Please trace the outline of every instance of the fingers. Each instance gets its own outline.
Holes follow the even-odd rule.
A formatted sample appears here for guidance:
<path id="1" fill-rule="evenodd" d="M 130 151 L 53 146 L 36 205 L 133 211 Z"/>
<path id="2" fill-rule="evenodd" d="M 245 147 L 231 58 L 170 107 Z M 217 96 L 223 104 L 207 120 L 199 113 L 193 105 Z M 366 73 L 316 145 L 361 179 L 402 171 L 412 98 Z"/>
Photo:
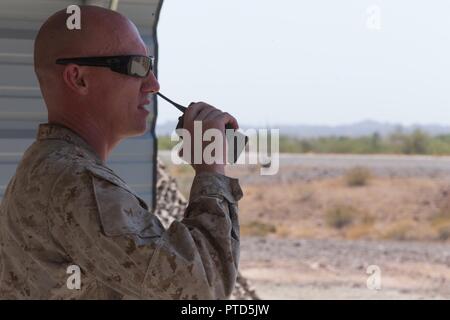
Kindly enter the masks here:
<path id="1" fill-rule="evenodd" d="M 190 103 L 188 107 L 184 114 L 185 124 L 188 123 L 193 122 L 194 120 L 201 111 L 202 109 L 202 103 Z"/>
<path id="2" fill-rule="evenodd" d="M 184 114 L 185 123 L 192 123 L 205 108 L 207 110 L 214 107 L 202 102 L 194 103 L 192 102 L 188 107 Z"/>
<path id="3" fill-rule="evenodd" d="M 211 127 L 215 127 L 219 129 L 223 129 L 229 123 L 233 129 L 238 129 L 239 127 L 237 120 L 227 112 L 223 112 L 220 110 L 210 105 L 203 102 L 198 103 L 191 103 L 185 113 L 185 123 L 193 123 L 193 121 L 202 121 L 210 123 Z"/>
<path id="4" fill-rule="evenodd" d="M 201 120 L 205 121 L 212 120 L 216 118 L 216 117 L 221 115 L 222 113 L 222 111 L 215 109 L 217 110 L 213 110 L 207 114 L 204 118 L 204 119 Z M 198 120 L 197 118 L 196 120 Z"/>
<path id="5" fill-rule="evenodd" d="M 220 114 L 213 120 L 218 121 L 225 126 L 228 124 L 230 124 L 233 128 L 234 129 L 239 129 L 239 125 L 236 119 L 228 113 L 226 112 Z"/>
<path id="6" fill-rule="evenodd" d="M 212 119 L 216 116 L 222 113 L 221 110 L 219 110 L 211 106 L 207 106 L 201 110 L 195 118 L 195 120 L 207 120 Z"/>
<path id="7" fill-rule="evenodd" d="M 202 138 L 201 143 L 201 152 L 200 157 L 195 157 L 195 151 L 199 148 L 193 148 L 193 146 L 197 141 L 196 135 L 200 134 L 202 136 L 211 129 L 216 129 L 220 130 L 221 134 L 225 136 L 227 128 L 240 129 L 236 119 L 228 113 L 220 110 L 204 102 L 190 103 L 183 116 L 184 120 L 184 127 L 190 134 L 191 149 L 189 150 L 180 149 L 180 157 L 183 157 L 182 152 L 187 153 L 190 157 L 187 158 L 193 166 L 197 173 L 202 170 L 214 170 L 218 172 L 223 172 L 223 168 L 227 161 L 227 139 L 216 140 L 214 136 L 214 142 L 224 143 L 219 146 L 219 150 L 214 149 L 214 155 L 210 155 L 212 158 L 203 159 L 204 153 L 209 143 Z M 201 132 L 196 132 L 196 126 L 194 125 L 194 121 L 201 121 Z M 202 159 L 200 164 L 191 162 L 201 158 Z M 210 160 L 214 160 L 212 164 Z"/>

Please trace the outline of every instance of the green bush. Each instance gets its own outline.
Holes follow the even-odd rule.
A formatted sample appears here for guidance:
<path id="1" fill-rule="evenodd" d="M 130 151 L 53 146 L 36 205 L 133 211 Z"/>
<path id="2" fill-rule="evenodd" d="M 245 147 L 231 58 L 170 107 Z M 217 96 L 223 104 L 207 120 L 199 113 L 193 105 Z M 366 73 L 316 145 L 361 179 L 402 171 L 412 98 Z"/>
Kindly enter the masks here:
<path id="1" fill-rule="evenodd" d="M 405 136 L 403 146 L 403 153 L 408 154 L 427 154 L 428 152 L 429 142 L 429 138 L 426 134 L 419 130 L 415 130 L 411 135 Z"/>
<path id="2" fill-rule="evenodd" d="M 342 136 L 338 137 L 332 136 L 328 137 L 310 138 L 297 138 L 284 135 L 280 135 L 279 151 L 283 153 L 320 153 L 357 154 L 411 154 L 450 155 L 450 135 L 431 136 L 418 129 L 408 135 L 399 130 L 384 138 L 376 132 L 370 136 L 356 137 L 355 138 Z M 169 136 L 160 136 L 158 139 L 158 146 L 160 150 L 167 150 L 172 148 L 178 142 L 171 142 Z"/>
<path id="3" fill-rule="evenodd" d="M 171 140 L 170 136 L 158 136 L 157 143 L 158 141 L 158 149 L 161 150 L 170 150 L 180 141 L 171 141 Z"/>

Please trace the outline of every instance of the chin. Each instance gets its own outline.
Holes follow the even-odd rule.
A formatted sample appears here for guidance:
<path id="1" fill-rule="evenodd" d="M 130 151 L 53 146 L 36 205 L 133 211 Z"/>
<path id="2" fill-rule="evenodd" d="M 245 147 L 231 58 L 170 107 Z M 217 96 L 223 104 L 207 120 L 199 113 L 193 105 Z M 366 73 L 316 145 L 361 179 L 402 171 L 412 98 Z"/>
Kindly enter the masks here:
<path id="1" fill-rule="evenodd" d="M 128 136 L 131 137 L 136 136 L 140 136 L 146 133 L 147 129 L 147 126 L 138 126 L 140 127 L 136 127 L 131 130 L 130 131 Z"/>
<path id="2" fill-rule="evenodd" d="M 147 121 L 144 121 L 135 127 L 136 131 L 135 135 L 141 135 L 145 134 L 148 128 Z"/>
<path id="3" fill-rule="evenodd" d="M 129 120 L 130 120 L 124 129 L 125 129 L 127 137 L 140 136 L 146 133 L 148 126 L 149 126 L 147 122 L 148 114 L 149 113 L 145 114 L 140 113 L 140 114 L 133 115 L 132 119 L 130 116 Z"/>

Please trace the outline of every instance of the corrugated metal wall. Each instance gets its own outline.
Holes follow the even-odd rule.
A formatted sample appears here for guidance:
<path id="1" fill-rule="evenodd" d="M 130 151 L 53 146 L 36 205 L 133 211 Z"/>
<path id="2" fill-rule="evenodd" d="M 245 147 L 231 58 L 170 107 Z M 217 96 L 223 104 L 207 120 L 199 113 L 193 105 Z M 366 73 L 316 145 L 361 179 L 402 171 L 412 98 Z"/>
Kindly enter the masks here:
<path id="1" fill-rule="evenodd" d="M 51 14 L 72 4 L 90 4 L 108 7 L 110 2 L 106 0 L 94 1 L 54 0 L 0 0 L 0 200 L 10 179 L 13 175 L 24 150 L 34 141 L 38 124 L 48 121 L 45 107 L 33 69 L 33 45 L 34 39 L 40 26 Z M 154 205 L 154 195 L 156 147 L 154 129 L 156 114 L 156 98 L 152 105 L 154 109 L 152 113 L 153 117 L 149 119 L 151 129 L 145 136 L 125 140 L 115 149 L 107 164 L 126 180 L 130 186 L 142 196 L 150 206 Z M 120 0 L 117 10 L 131 19 L 137 26 L 144 40 L 149 47 L 152 55 L 157 56 L 157 48 L 155 31 L 162 0 Z"/>

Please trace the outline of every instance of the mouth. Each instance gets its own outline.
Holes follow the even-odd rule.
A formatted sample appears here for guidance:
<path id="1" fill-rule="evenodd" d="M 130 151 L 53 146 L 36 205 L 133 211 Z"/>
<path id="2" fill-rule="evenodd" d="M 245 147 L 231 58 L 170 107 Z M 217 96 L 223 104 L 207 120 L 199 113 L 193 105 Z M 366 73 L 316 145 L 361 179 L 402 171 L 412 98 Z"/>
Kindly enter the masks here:
<path id="1" fill-rule="evenodd" d="M 142 103 L 138 105 L 138 109 L 141 110 L 143 110 L 144 112 L 144 110 L 148 112 L 148 110 L 149 112 L 148 107 L 144 107 L 150 103 L 150 102 L 147 98 L 146 100 L 142 102 Z"/>

